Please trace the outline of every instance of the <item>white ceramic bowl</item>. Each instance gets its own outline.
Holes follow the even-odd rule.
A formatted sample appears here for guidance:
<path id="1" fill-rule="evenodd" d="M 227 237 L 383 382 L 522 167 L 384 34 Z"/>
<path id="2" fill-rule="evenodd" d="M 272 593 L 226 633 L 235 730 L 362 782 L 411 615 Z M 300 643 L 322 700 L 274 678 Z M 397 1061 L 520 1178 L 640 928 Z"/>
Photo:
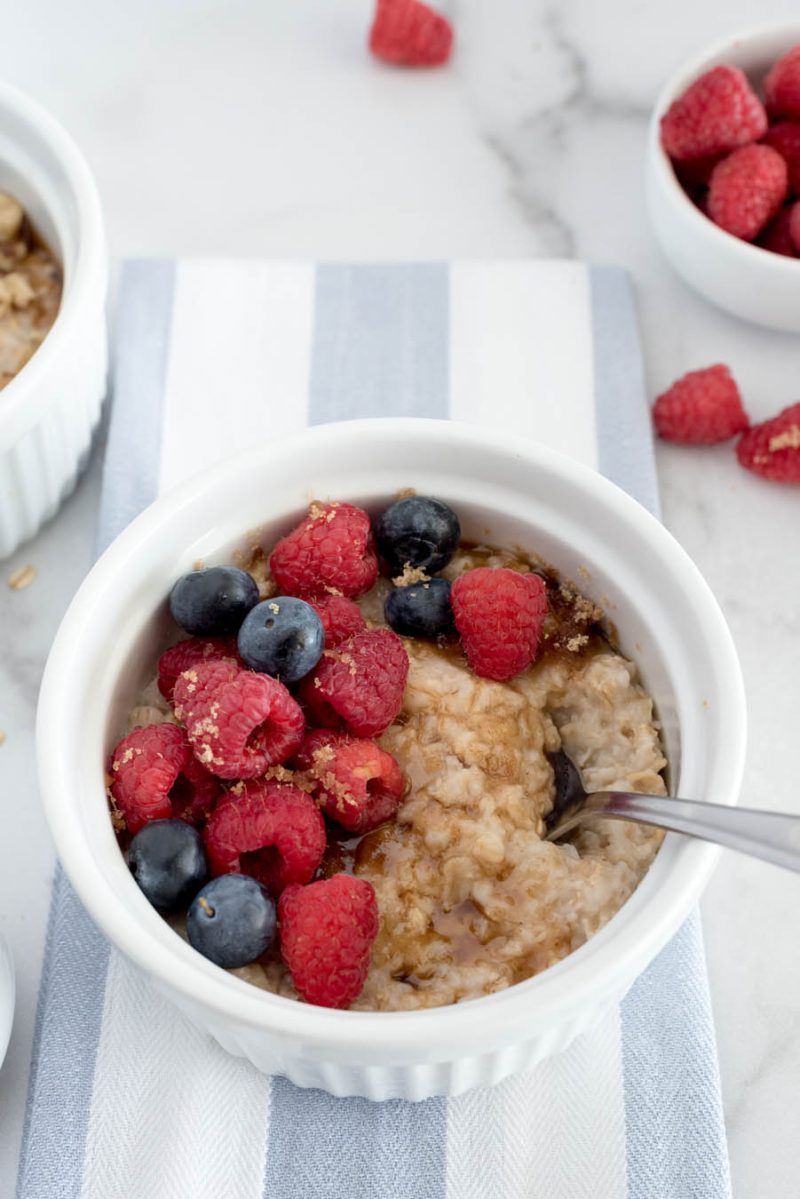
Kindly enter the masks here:
<path id="1" fill-rule="evenodd" d="M 651 117 L 646 154 L 646 197 L 651 224 L 665 256 L 684 280 L 712 303 L 740 318 L 780 330 L 800 332 L 800 260 L 772 253 L 728 234 L 704 215 L 684 193 L 660 141 L 660 120 L 670 105 L 701 73 L 722 64 L 740 67 L 758 88 L 772 63 L 794 45 L 800 44 L 800 22 L 759 28 L 736 35 L 705 50 L 671 77 L 660 94 Z"/>
<path id="2" fill-rule="evenodd" d="M 0 1066 L 2 1065 L 8 1045 L 12 1028 L 15 1005 L 15 977 L 13 961 L 11 952 L 4 940 L 0 936 Z"/>
<path id="3" fill-rule="evenodd" d="M 709 845 L 669 836 L 641 886 L 617 916 L 590 942 L 544 974 L 489 997 L 450 1007 L 407 1013 L 352 1013 L 315 1008 L 259 991 L 212 965 L 182 941 L 148 904 L 127 870 L 112 833 L 104 789 L 104 765 L 136 694 L 149 677 L 169 626 L 165 598 L 173 580 L 200 559 L 226 562 L 246 530 L 264 525 L 267 542 L 290 527 L 312 497 L 349 499 L 377 510 L 403 486 L 440 496 L 458 510 L 466 537 L 534 548 L 571 578 L 580 574 L 582 588 L 605 602 L 626 651 L 633 653 L 658 704 L 676 788 L 683 794 L 726 804 L 736 802 L 744 755 L 745 711 L 738 661 L 724 619 L 694 564 L 663 527 L 627 495 L 590 470 L 530 442 L 455 423 L 417 420 L 374 420 L 322 426 L 227 461 L 157 501 L 121 535 L 89 574 L 64 619 L 47 664 L 38 713 L 39 769 L 47 815 L 64 868 L 91 915 L 112 941 L 199 1026 L 259 1068 L 338 1095 L 420 1098 L 494 1083 L 563 1047 L 617 1001 L 681 923 L 707 880 L 719 854 Z"/>
<path id="4" fill-rule="evenodd" d="M 104 396 L 107 366 L 107 338 L 105 308 L 108 280 L 108 260 L 101 209 L 95 184 L 84 158 L 65 130 L 34 101 L 10 86 L 0 84 L 0 188 L 15 195 L 64 266 L 64 289 L 60 311 L 47 337 L 18 375 L 0 392 L 0 559 L 10 554 L 23 541 L 32 536 L 74 486 L 88 452 Z"/>

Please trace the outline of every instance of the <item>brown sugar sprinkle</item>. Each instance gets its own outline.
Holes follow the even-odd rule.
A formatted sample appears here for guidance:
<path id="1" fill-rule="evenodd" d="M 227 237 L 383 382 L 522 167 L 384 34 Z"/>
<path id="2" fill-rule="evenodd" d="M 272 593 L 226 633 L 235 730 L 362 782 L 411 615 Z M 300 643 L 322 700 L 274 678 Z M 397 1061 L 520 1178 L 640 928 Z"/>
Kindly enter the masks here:
<path id="1" fill-rule="evenodd" d="M 13 572 L 8 579 L 8 587 L 15 591 L 20 591 L 28 587 L 35 579 L 37 571 L 33 565 L 29 564 Z"/>
<path id="2" fill-rule="evenodd" d="M 402 574 L 392 579 L 393 584 L 398 587 L 403 587 L 430 580 L 430 576 L 420 567 L 414 567 L 409 563 L 405 563 Z"/>

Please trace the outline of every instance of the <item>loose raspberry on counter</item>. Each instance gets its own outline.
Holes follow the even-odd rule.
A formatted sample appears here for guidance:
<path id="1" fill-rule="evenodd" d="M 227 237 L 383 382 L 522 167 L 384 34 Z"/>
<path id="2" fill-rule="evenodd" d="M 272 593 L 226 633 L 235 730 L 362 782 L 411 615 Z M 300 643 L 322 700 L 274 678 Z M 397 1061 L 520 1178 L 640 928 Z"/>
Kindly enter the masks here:
<path id="1" fill-rule="evenodd" d="M 800 120 L 800 45 L 792 48 L 775 63 L 765 78 L 764 89 L 766 108 L 771 118 L 784 117 Z"/>
<path id="2" fill-rule="evenodd" d="M 305 598 L 316 595 L 337 594 L 354 597 L 368 590 L 374 583 L 379 569 L 369 515 L 361 509 L 348 503 L 311 504 L 308 517 L 275 545 L 269 560 L 270 569 L 279 590 L 286 594 Z"/>
<path id="3" fill-rule="evenodd" d="M 659 436 L 666 440 L 686 444 L 712 444 L 727 440 L 747 428 L 749 422 L 743 407 L 738 387 L 727 366 L 718 364 L 706 368 L 690 372 L 679 379 L 656 399 L 653 409 L 654 422 Z"/>
<path id="4" fill-rule="evenodd" d="M 470 666 L 477 675 L 500 681 L 507 680 L 522 671 L 534 661 L 547 608 L 546 588 L 542 579 L 536 574 L 522 574 L 506 568 L 482 567 L 464 572 L 452 584 L 451 599 L 456 625 Z"/>
<path id="5" fill-rule="evenodd" d="M 702 75 L 675 100 L 661 120 L 661 142 L 667 154 L 675 160 L 699 159 L 733 150 L 761 138 L 767 130 L 767 117 L 763 106 L 741 70 L 728 66 L 718 66 Z"/>
<path id="6" fill-rule="evenodd" d="M 450 58 L 453 40 L 453 29 L 447 19 L 419 0 L 378 0 L 374 19 L 369 36 L 369 49 L 376 58 L 393 65 L 423 67 L 441 65 Z"/>
<path id="7" fill-rule="evenodd" d="M 298 992 L 308 1003 L 333 1008 L 347 1008 L 360 994 L 369 969 L 370 951 L 378 930 L 378 912 L 374 889 L 367 881 L 343 873 L 305 887 L 290 886 L 285 889 L 278 903 L 279 931 L 282 955 Z"/>
<path id="8" fill-rule="evenodd" d="M 402 770 L 396 760 L 371 740 L 358 739 L 319 728 L 309 733 L 294 760 L 296 767 L 304 771 L 314 786 L 313 794 L 331 820 L 355 834 L 363 834 L 395 816 L 404 793 L 405 781 Z"/>
<path id="9" fill-rule="evenodd" d="M 791 235 L 791 221 L 793 205 L 785 205 L 765 228 L 757 239 L 756 244 L 766 250 L 788 257 L 799 257 L 800 253 Z"/>
<path id="10" fill-rule="evenodd" d="M 322 622 L 325 636 L 325 648 L 332 648 L 365 628 L 365 622 L 360 609 L 354 601 L 344 596 L 328 595 L 307 600 L 319 615 Z"/>
<path id="11" fill-rule="evenodd" d="M 787 165 L 790 194 L 800 194 L 800 123 L 781 121 L 769 128 L 763 139 L 763 143 L 776 150 L 784 159 Z"/>
<path id="12" fill-rule="evenodd" d="M 194 666 L 199 662 L 227 657 L 238 660 L 237 641 L 236 636 L 230 637 L 206 638 L 193 637 L 178 642 L 163 652 L 158 661 L 158 686 L 162 695 L 171 703 L 175 684 L 180 674 Z"/>
<path id="13" fill-rule="evenodd" d="M 131 833 L 135 834 L 150 821 L 177 818 L 196 824 L 207 816 L 221 792 L 220 783 L 194 757 L 185 731 L 174 724 L 165 723 L 138 727 L 121 740 L 112 752 L 109 770 L 111 777 L 110 792 Z"/>
<path id="14" fill-rule="evenodd" d="M 774 418 L 752 426 L 743 434 L 736 448 L 737 458 L 742 466 L 763 478 L 773 481 L 787 483 L 800 483 L 800 402 L 786 408 Z"/>
<path id="15" fill-rule="evenodd" d="M 215 809 L 205 828 L 204 838 L 210 871 L 215 876 L 241 872 L 254 877 L 276 896 L 290 883 L 306 883 L 312 878 L 322 859 L 326 846 L 326 834 L 324 821 L 316 803 L 306 792 L 291 784 L 260 780 L 254 780 L 236 785 Z"/>
<path id="16" fill-rule="evenodd" d="M 199 662 L 180 675 L 174 687 L 175 715 L 184 723 L 196 758 L 209 770 L 220 778 L 235 779 L 252 778 L 263 774 L 270 766 L 284 763 L 299 747 L 302 741 L 305 723 L 302 710 L 284 685 L 270 676 L 242 669 L 231 658 Z"/>
<path id="17" fill-rule="evenodd" d="M 384 731 L 400 713 L 408 671 L 408 657 L 402 641 L 392 630 L 378 628 L 361 631 L 331 651 L 326 651 L 314 671 L 304 679 L 300 686 L 300 698 L 309 711 L 311 723 L 328 728 L 342 729 L 358 737 L 374 737 Z"/>
<path id="18" fill-rule="evenodd" d="M 786 162 L 777 151 L 766 145 L 749 145 L 735 151 L 717 165 L 712 173 L 708 201 L 708 214 L 716 224 L 733 235 L 748 241 L 753 240 L 779 210 L 787 194 L 788 186 L 788 174 Z"/>

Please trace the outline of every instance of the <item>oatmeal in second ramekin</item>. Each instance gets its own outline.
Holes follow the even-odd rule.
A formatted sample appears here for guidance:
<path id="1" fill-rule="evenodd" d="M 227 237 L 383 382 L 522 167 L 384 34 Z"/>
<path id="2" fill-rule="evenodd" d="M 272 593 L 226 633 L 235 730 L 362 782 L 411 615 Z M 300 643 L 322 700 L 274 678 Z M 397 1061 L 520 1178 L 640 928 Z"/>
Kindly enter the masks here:
<path id="1" fill-rule="evenodd" d="M 30 224 L 20 204 L 10 195 L 0 191 L 0 390 L 22 369 L 41 344 L 55 321 L 61 302 L 63 279 L 61 266 Z"/>

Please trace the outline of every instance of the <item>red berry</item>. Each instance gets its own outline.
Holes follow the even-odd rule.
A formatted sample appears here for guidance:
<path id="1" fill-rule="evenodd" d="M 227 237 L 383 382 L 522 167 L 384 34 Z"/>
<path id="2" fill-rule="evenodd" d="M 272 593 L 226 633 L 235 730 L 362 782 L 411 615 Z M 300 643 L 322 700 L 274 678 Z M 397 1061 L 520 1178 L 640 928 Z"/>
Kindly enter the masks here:
<path id="1" fill-rule="evenodd" d="M 784 159 L 787 165 L 790 194 L 800 194 L 800 124 L 788 121 L 782 121 L 769 128 L 763 139 L 763 143 L 776 150 Z"/>
<path id="2" fill-rule="evenodd" d="M 786 162 L 777 151 L 766 145 L 750 145 L 735 151 L 717 165 L 711 175 L 708 205 L 708 214 L 715 223 L 733 235 L 748 241 L 753 240 L 780 208 L 787 194 L 788 176 Z"/>
<path id="3" fill-rule="evenodd" d="M 305 772 L 314 785 L 313 795 L 322 805 L 329 818 L 353 833 L 362 834 L 393 818 L 403 797 L 405 781 L 402 770 L 396 760 L 372 741 L 354 738 L 319 728 L 309 733 L 295 759 L 295 765 Z"/>
<path id="4" fill-rule="evenodd" d="M 158 661 L 158 686 L 161 693 L 171 704 L 175 683 L 179 675 L 199 662 L 227 657 L 235 659 L 238 657 L 236 637 L 199 638 L 192 637 L 178 642 L 163 652 Z"/>
<path id="5" fill-rule="evenodd" d="M 748 419 L 743 407 L 739 390 L 727 366 L 719 364 L 687 373 L 656 399 L 653 409 L 654 422 L 659 436 L 666 440 L 687 444 L 712 444 L 727 440 L 748 427 Z"/>
<path id="6" fill-rule="evenodd" d="M 727 66 L 719 66 L 703 74 L 676 99 L 661 120 L 661 139 L 664 149 L 671 158 L 678 160 L 700 159 L 726 152 L 759 139 L 767 130 L 767 118 L 763 106 L 741 70 Z"/>
<path id="7" fill-rule="evenodd" d="M 408 656 L 401 639 L 391 630 L 380 628 L 363 630 L 331 651 L 326 650 L 318 665 L 301 683 L 300 696 L 309 711 L 312 723 L 329 728 L 342 729 L 359 737 L 374 737 L 384 731 L 400 713 L 408 671 Z"/>
<path id="8" fill-rule="evenodd" d="M 305 723 L 302 710 L 283 684 L 270 676 L 242 669 L 230 658 L 200 662 L 180 675 L 174 687 L 175 714 L 185 725 L 195 755 L 206 768 L 219 777 L 227 779 L 253 778 L 263 774 L 270 766 L 284 763 L 298 748 L 302 741 Z"/>
<path id="9" fill-rule="evenodd" d="M 765 479 L 786 483 L 800 483 L 800 402 L 785 409 L 774 418 L 752 426 L 743 434 L 736 448 L 737 458 L 742 466 Z"/>
<path id="10" fill-rule="evenodd" d="M 124 818 L 129 831 L 134 834 L 152 820 L 179 818 L 195 825 L 207 816 L 221 792 L 219 781 L 201 766 L 192 753 L 185 731 L 173 723 L 138 727 L 120 741 L 113 751 L 110 764 L 111 783 L 110 790 L 115 803 Z"/>
<path id="11" fill-rule="evenodd" d="M 775 63 L 764 80 L 764 89 L 766 108 L 771 118 L 786 117 L 793 119 L 800 119 L 800 45 L 792 48 Z"/>
<path id="12" fill-rule="evenodd" d="M 525 669 L 535 658 L 547 605 L 546 589 L 543 580 L 536 573 L 522 574 L 509 569 L 480 567 L 463 573 L 453 583 L 451 597 L 456 626 L 471 668 L 478 675 L 500 681 L 508 679 Z"/>
<path id="13" fill-rule="evenodd" d="M 346 503 L 312 504 L 308 517 L 277 543 L 269 559 L 270 570 L 279 588 L 284 594 L 305 597 L 310 595 L 339 594 L 352 597 L 369 590 L 377 578 L 378 565 L 369 515 L 361 509 Z"/>
<path id="14" fill-rule="evenodd" d="M 777 215 L 765 228 L 759 236 L 756 243 L 762 248 L 781 255 L 791 257 L 798 257 L 798 250 L 792 238 L 790 227 L 793 205 L 785 205 Z"/>
<path id="15" fill-rule="evenodd" d="M 453 28 L 444 17 L 419 0 L 378 0 L 374 19 L 369 36 L 369 48 L 374 56 L 387 63 L 404 66 L 433 66 L 445 63 L 450 57 L 453 40 Z"/>
<path id="16" fill-rule="evenodd" d="M 307 883 L 313 876 L 322 859 L 326 846 L 325 824 L 316 804 L 308 794 L 296 786 L 263 780 L 255 780 L 235 786 L 215 809 L 204 830 L 204 838 L 211 873 L 216 876 L 231 873 L 245 873 L 255 878 L 276 895 L 290 883 Z"/>
<path id="17" fill-rule="evenodd" d="M 335 1008 L 347 1008 L 360 994 L 369 969 L 370 951 L 378 930 L 378 912 L 374 889 L 367 881 L 344 874 L 337 874 L 329 879 L 317 881 L 305 887 L 288 886 L 281 896 L 278 907 L 279 928 L 282 954 L 298 993 L 310 1004 Z"/>
<path id="18" fill-rule="evenodd" d="M 325 648 L 332 648 L 361 630 L 366 626 L 360 609 L 354 601 L 344 596 L 328 595 L 307 600 L 322 620 L 325 637 Z"/>
<path id="19" fill-rule="evenodd" d="M 796 201 L 788 210 L 788 229 L 790 238 L 796 253 L 800 253 L 800 201 Z"/>

